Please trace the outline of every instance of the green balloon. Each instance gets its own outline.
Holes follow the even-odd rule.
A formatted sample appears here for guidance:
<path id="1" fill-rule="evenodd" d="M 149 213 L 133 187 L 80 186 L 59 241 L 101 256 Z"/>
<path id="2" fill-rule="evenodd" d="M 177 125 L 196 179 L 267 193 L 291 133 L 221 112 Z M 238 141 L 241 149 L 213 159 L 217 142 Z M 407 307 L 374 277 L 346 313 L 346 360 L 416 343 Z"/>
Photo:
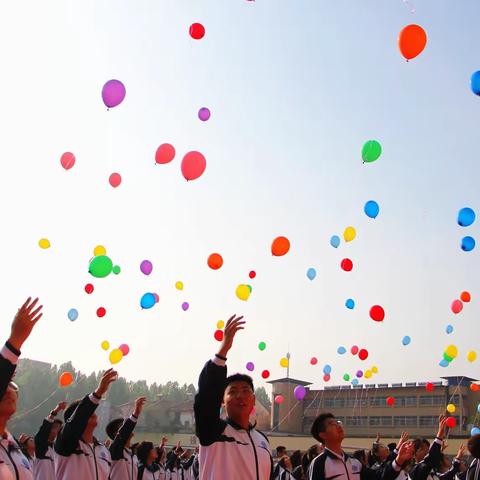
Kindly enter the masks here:
<path id="1" fill-rule="evenodd" d="M 350 379 L 350 375 L 346 373 L 347 374 L 344 374 L 343 378 L 345 381 L 349 381 Z"/>
<path id="2" fill-rule="evenodd" d="M 99 255 L 94 257 L 91 261 L 89 267 L 89 273 L 93 276 L 97 278 L 103 278 L 108 276 L 112 271 L 113 267 L 113 263 L 111 259 L 107 256 L 103 255 Z"/>
<path id="3" fill-rule="evenodd" d="M 116 265 L 115 265 L 112 270 L 112 272 L 116 275 L 118 275 L 121 271 L 121 270 L 120 266 Z"/>
<path id="4" fill-rule="evenodd" d="M 453 358 L 448 355 L 446 355 L 448 354 L 444 352 L 443 354 L 443 358 L 448 362 L 452 362 L 453 360 Z"/>
<path id="5" fill-rule="evenodd" d="M 375 140 L 368 140 L 364 145 L 362 149 L 362 158 L 364 162 L 368 163 L 376 161 L 380 156 L 382 152 L 382 148 L 379 142 Z"/>
<path id="6" fill-rule="evenodd" d="M 258 346 L 259 350 L 263 351 L 263 349 L 264 351 L 266 347 L 266 343 L 262 341 L 263 342 L 260 342 Z"/>
<path id="7" fill-rule="evenodd" d="M 247 284 L 246 286 L 247 286 L 251 294 L 252 290 L 252 287 L 251 286 Z"/>

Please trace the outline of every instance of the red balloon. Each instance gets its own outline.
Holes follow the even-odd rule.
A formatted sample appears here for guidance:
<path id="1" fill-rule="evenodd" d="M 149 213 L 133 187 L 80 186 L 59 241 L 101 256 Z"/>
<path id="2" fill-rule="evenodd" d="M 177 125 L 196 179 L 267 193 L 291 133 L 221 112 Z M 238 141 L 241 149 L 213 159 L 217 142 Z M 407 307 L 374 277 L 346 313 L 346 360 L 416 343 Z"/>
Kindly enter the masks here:
<path id="1" fill-rule="evenodd" d="M 379 322 L 383 321 L 385 317 L 385 313 L 384 309 L 380 306 L 379 305 L 375 305 L 371 307 L 370 312 L 370 317 L 375 321 Z"/>
<path id="2" fill-rule="evenodd" d="M 450 428 L 455 428 L 456 426 L 456 421 L 455 417 L 448 417 L 446 420 L 446 425 Z"/>
<path id="3" fill-rule="evenodd" d="M 470 390 L 474 392 L 476 392 L 480 390 L 480 385 L 473 383 L 471 383 L 470 386 Z"/>
<path id="4" fill-rule="evenodd" d="M 270 372 L 267 370 L 263 370 L 261 375 L 262 377 L 262 378 L 266 379 L 270 376 Z"/>
<path id="5" fill-rule="evenodd" d="M 190 26 L 189 31 L 189 33 L 192 38 L 196 40 L 202 39 L 204 37 L 205 33 L 205 29 L 203 25 L 199 23 L 194 23 Z"/>
<path id="6" fill-rule="evenodd" d="M 465 291 L 463 291 L 460 296 L 460 298 L 463 302 L 467 303 L 471 301 L 471 294 L 469 292 Z"/>
<path id="7" fill-rule="evenodd" d="M 451 305 L 451 309 L 454 314 L 456 314 L 460 313 L 463 309 L 463 304 L 461 300 L 456 299 L 456 300 L 453 301 Z"/>
<path id="8" fill-rule="evenodd" d="M 66 387 L 70 385 L 74 380 L 74 379 L 73 375 L 69 372 L 64 372 L 60 375 L 59 380 L 59 385 L 62 387 Z"/>
<path id="9" fill-rule="evenodd" d="M 425 48 L 427 41 L 427 35 L 423 28 L 418 25 L 412 24 L 403 28 L 400 33 L 398 39 L 398 45 L 401 53 L 407 60 L 407 61 L 419 55 Z"/>
<path id="10" fill-rule="evenodd" d="M 341 261 L 341 268 L 345 271 L 350 272 L 353 268 L 353 263 L 350 259 L 346 258 Z"/>
<path id="11" fill-rule="evenodd" d="M 194 180 L 200 177 L 204 172 L 206 168 L 206 160 L 204 156 L 199 152 L 195 151 L 191 151 L 186 154 L 183 158 L 181 165 L 181 170 L 184 177 L 187 181 Z"/>
<path id="12" fill-rule="evenodd" d="M 74 166 L 75 162 L 75 157 L 73 153 L 69 152 L 65 152 L 61 157 L 60 161 L 62 166 L 65 170 L 69 170 L 70 169 Z"/>
<path id="13" fill-rule="evenodd" d="M 216 330 L 214 334 L 214 338 L 218 341 L 221 342 L 223 340 L 224 336 L 224 332 L 221 330 Z"/>
<path id="14" fill-rule="evenodd" d="M 128 355 L 128 354 L 130 350 L 128 345 L 127 344 L 123 344 L 119 346 L 119 350 L 122 351 L 122 352 L 124 356 Z"/>
<path id="15" fill-rule="evenodd" d="M 170 162 L 174 159 L 175 155 L 175 148 L 170 144 L 167 143 L 160 145 L 157 150 L 155 156 L 155 162 L 158 164 L 165 164 Z"/>
<path id="16" fill-rule="evenodd" d="M 106 309 L 102 307 L 100 307 L 98 308 L 96 313 L 99 318 L 104 317 L 106 313 Z"/>
<path id="17" fill-rule="evenodd" d="M 426 391 L 430 392 L 434 390 L 434 386 L 432 382 L 427 382 L 426 387 L 425 386 L 426 390 Z"/>
<path id="18" fill-rule="evenodd" d="M 207 262 L 209 267 L 214 270 L 217 270 L 221 268 L 223 264 L 223 259 L 221 255 L 217 253 L 212 253 L 208 258 Z"/>
<path id="19" fill-rule="evenodd" d="M 367 350 L 366 349 L 362 349 L 357 353 L 361 361 L 362 359 L 362 361 L 367 359 L 369 354 Z"/>
<path id="20" fill-rule="evenodd" d="M 155 298 L 155 302 L 158 303 L 159 301 L 159 297 L 157 293 L 153 293 L 153 294 Z"/>
<path id="21" fill-rule="evenodd" d="M 84 288 L 86 293 L 89 294 L 91 294 L 94 290 L 94 286 L 92 284 L 88 283 L 89 284 L 86 284 Z"/>
<path id="22" fill-rule="evenodd" d="M 254 271 L 250 271 L 249 274 L 249 278 L 253 279 L 254 278 L 256 277 L 256 272 Z"/>
<path id="23" fill-rule="evenodd" d="M 286 254 L 290 249 L 290 242 L 287 238 L 283 236 L 279 236 L 273 240 L 271 247 L 271 251 L 274 256 L 282 256 Z"/>
<path id="24" fill-rule="evenodd" d="M 328 382 L 330 379 L 331 378 L 329 374 L 325 374 L 323 377 L 323 380 L 326 382 Z"/>
<path id="25" fill-rule="evenodd" d="M 311 365 L 316 365 L 318 363 L 318 359 L 316 357 L 312 357 L 310 361 Z"/>
<path id="26" fill-rule="evenodd" d="M 109 182 L 112 187 L 116 188 L 121 184 L 122 180 L 121 175 L 118 173 L 112 173 L 109 178 Z"/>
<path id="27" fill-rule="evenodd" d="M 387 397 L 386 402 L 388 406 L 393 406 L 395 404 L 395 400 L 394 397 Z"/>
<path id="28" fill-rule="evenodd" d="M 359 347 L 355 345 L 351 347 L 351 352 L 354 356 L 355 355 L 359 352 Z"/>

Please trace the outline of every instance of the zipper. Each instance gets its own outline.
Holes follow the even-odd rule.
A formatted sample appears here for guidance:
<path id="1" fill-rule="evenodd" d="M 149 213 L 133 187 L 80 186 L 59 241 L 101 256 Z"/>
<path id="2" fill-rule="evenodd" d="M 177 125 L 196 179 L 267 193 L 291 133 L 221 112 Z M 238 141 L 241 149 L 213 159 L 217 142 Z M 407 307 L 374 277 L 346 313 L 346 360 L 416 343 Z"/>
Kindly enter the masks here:
<path id="1" fill-rule="evenodd" d="M 95 466 L 96 480 L 99 480 L 98 474 L 98 470 L 97 465 L 95 453 L 95 446 L 93 447 L 90 446 L 90 444 L 87 444 L 92 451 Z"/>
<path id="2" fill-rule="evenodd" d="M 254 453 L 255 460 L 256 474 L 256 479 L 259 480 L 259 469 L 257 452 L 255 446 L 255 445 L 249 431 L 247 429 L 247 433 L 250 439 Z"/>
<path id="3" fill-rule="evenodd" d="M 6 448 L 2 445 L 0 445 L 2 447 L 9 458 L 13 466 L 15 473 L 16 479 L 18 480 L 19 478 L 19 474 L 18 469 L 13 459 L 8 450 L 9 449 L 4 449 Z"/>
<path id="4" fill-rule="evenodd" d="M 346 463 L 343 459 L 342 462 L 344 465 L 345 470 L 347 475 L 348 480 L 350 480 L 350 478 Z"/>

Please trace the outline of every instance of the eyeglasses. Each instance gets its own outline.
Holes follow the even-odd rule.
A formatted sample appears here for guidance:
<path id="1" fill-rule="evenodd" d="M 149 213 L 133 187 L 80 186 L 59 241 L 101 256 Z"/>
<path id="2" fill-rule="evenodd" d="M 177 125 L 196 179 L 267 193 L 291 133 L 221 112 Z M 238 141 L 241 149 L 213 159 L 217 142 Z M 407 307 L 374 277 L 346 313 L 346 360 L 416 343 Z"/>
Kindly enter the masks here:
<path id="1" fill-rule="evenodd" d="M 8 387 L 9 388 L 15 392 L 18 393 L 19 391 L 19 387 L 15 382 L 11 381 L 10 380 Z"/>
<path id="2" fill-rule="evenodd" d="M 341 425 L 339 426 L 343 425 L 342 421 L 340 420 L 338 420 L 334 419 L 336 420 L 331 420 L 326 424 L 326 428 L 328 428 L 330 426 L 334 426 Z"/>

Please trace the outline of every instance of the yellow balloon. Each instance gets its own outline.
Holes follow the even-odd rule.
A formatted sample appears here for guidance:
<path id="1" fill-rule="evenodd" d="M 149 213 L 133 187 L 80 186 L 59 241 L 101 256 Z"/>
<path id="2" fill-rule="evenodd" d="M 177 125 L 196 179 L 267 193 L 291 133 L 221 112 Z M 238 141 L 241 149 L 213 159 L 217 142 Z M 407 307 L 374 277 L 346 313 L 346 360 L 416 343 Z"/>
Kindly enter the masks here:
<path id="1" fill-rule="evenodd" d="M 372 373 L 376 373 L 374 374 L 378 373 L 378 367 L 374 366 L 371 368 Z"/>
<path id="2" fill-rule="evenodd" d="M 39 247 L 43 249 L 47 249 L 50 248 L 51 245 L 49 240 L 45 238 L 41 238 L 38 243 Z"/>
<path id="3" fill-rule="evenodd" d="M 101 344 L 101 348 L 106 351 L 107 350 L 111 347 L 110 346 L 109 342 L 105 340 Z"/>
<path id="4" fill-rule="evenodd" d="M 372 376 L 372 371 L 370 370 L 366 370 L 364 373 L 364 377 L 367 378 L 371 378 Z"/>
<path id="5" fill-rule="evenodd" d="M 452 358 L 456 358 L 458 354 L 458 350 L 456 346 L 452 345 L 450 345 L 446 348 L 445 352 L 448 356 Z"/>
<path id="6" fill-rule="evenodd" d="M 354 227 L 349 226 L 349 227 L 346 228 L 343 235 L 346 242 L 349 242 L 355 239 L 356 235 L 356 231 Z"/>
<path id="7" fill-rule="evenodd" d="M 448 414 L 449 413 L 453 414 L 456 410 L 456 408 L 454 404 L 448 404 L 447 407 Z"/>
<path id="8" fill-rule="evenodd" d="M 467 355 L 467 359 L 469 362 L 473 362 L 475 361 L 477 357 L 477 353 L 474 351 L 469 351 Z"/>
<path id="9" fill-rule="evenodd" d="M 247 301 L 250 295 L 250 290 L 247 285 L 241 284 L 237 286 L 236 291 L 236 295 L 240 300 Z"/>
<path id="10" fill-rule="evenodd" d="M 177 281 L 175 285 L 175 287 L 176 289 L 182 291 L 184 287 L 183 282 L 179 281 Z"/>
<path id="11" fill-rule="evenodd" d="M 123 352 L 120 349 L 116 348 L 118 349 L 114 349 L 110 352 L 109 359 L 111 364 L 114 364 L 118 363 L 122 360 L 123 356 Z"/>
<path id="12" fill-rule="evenodd" d="M 226 323 L 222 320 L 219 320 L 217 323 L 217 329 L 223 329 L 225 324 Z"/>
<path id="13" fill-rule="evenodd" d="M 287 368 L 289 365 L 289 360 L 286 358 L 284 357 L 280 359 L 280 366 L 284 368 Z"/>
<path id="14" fill-rule="evenodd" d="M 106 249 L 105 247 L 101 245 L 97 245 L 94 249 L 93 254 L 94 252 L 94 256 L 106 255 L 107 253 Z"/>

